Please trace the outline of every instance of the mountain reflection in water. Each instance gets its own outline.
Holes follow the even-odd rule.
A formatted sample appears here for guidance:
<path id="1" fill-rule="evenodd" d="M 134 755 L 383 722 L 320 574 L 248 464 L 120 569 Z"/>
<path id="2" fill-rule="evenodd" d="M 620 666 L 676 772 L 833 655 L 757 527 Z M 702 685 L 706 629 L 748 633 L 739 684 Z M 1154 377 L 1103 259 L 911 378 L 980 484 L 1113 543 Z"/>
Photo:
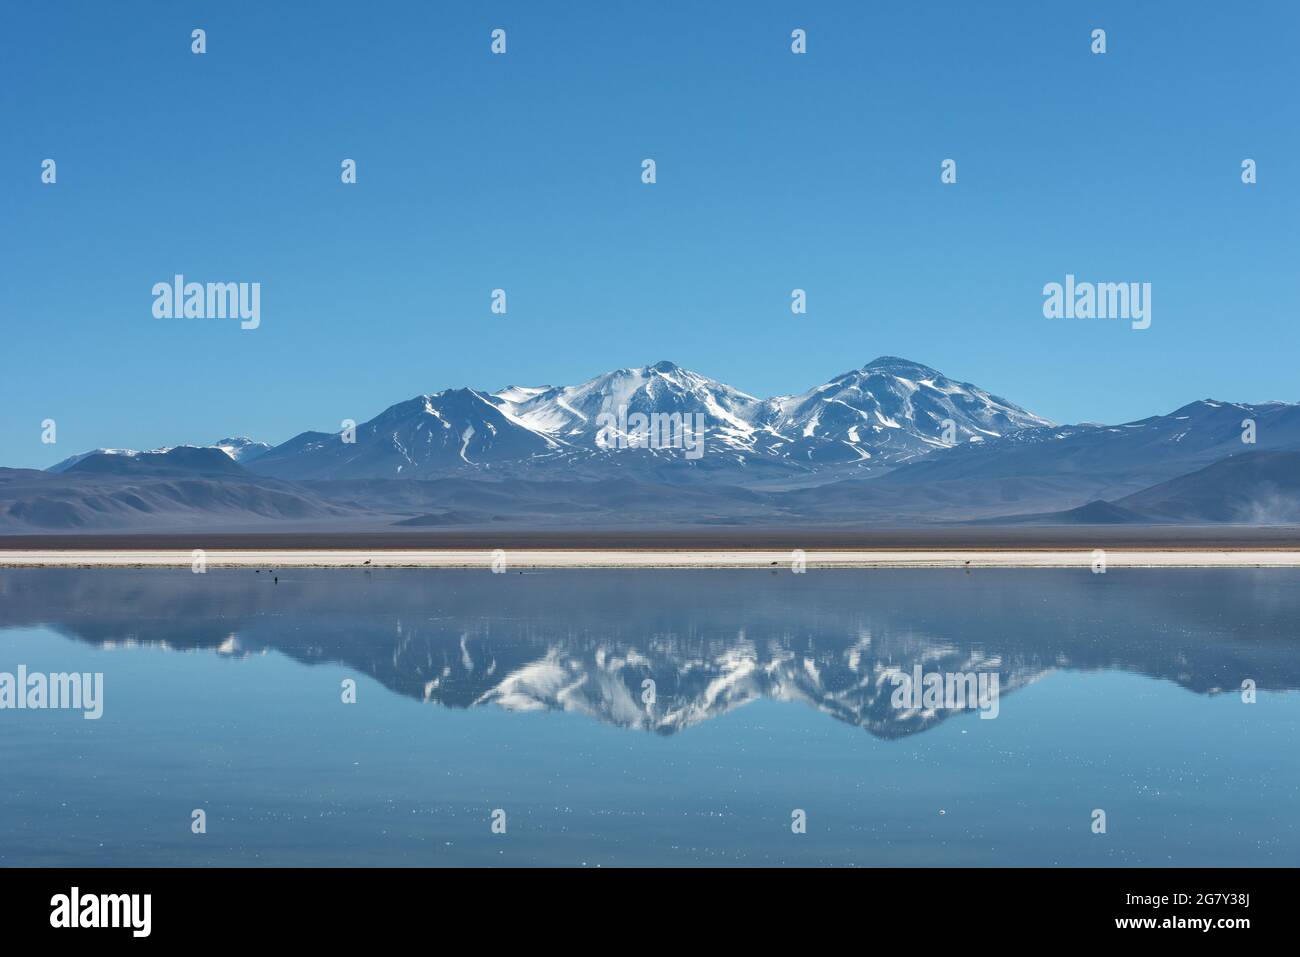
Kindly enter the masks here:
<path id="1" fill-rule="evenodd" d="M 997 673 L 1004 711 L 1015 707 L 1015 691 L 1055 670 L 1120 670 L 1176 683 L 1194 693 L 1237 692 L 1247 678 L 1261 690 L 1300 689 L 1300 571 L 1280 569 L 1128 570 L 1099 575 L 1072 570 L 812 570 L 802 575 L 748 571 L 582 570 L 496 574 L 478 570 L 279 570 L 277 584 L 268 571 L 50 570 L 0 570 L 0 629 L 40 625 L 98 647 L 152 646 L 244 657 L 274 651 L 304 664 L 337 663 L 371 676 L 394 693 L 453 708 L 493 706 L 516 710 L 567 710 L 619 727 L 671 735 L 761 698 L 800 703 L 886 739 L 912 735 L 962 712 L 892 706 L 895 673 Z"/>

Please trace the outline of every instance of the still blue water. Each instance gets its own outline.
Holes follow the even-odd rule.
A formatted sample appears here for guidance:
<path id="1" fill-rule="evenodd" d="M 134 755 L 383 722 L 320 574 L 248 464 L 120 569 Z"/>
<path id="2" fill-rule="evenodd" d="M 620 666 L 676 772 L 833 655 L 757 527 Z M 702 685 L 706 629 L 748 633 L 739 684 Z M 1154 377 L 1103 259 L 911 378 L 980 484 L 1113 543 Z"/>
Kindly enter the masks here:
<path id="1" fill-rule="evenodd" d="M 1300 635 L 1300 573 L 1293 570 L 1066 570 L 666 571 L 286 570 L 274 581 L 253 571 L 0 570 L 0 672 L 103 672 L 103 717 L 90 721 L 74 710 L 0 710 L 0 865 L 932 865 L 1300 865 Z M 1001 692 L 994 720 L 969 709 L 910 711 L 894 706 L 891 674 L 923 672 L 997 674 Z M 206 812 L 206 833 L 191 832 L 193 810 Z M 344 679 L 356 680 L 356 703 L 343 703 Z M 1259 688 L 1254 704 L 1241 700 L 1244 680 Z M 1093 833 L 1095 809 L 1105 811 L 1106 833 Z M 791 830 L 796 809 L 807 818 L 804 834 Z M 496 810 L 504 812 L 505 834 L 491 830 Z"/>

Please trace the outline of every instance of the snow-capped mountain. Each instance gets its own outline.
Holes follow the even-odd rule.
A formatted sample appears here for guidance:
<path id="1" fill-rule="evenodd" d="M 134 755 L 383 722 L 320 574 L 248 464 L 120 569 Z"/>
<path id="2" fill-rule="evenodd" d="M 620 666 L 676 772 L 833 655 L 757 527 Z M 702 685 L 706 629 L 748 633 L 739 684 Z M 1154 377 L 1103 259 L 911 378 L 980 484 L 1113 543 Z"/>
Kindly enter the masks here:
<path id="1" fill-rule="evenodd" d="M 799 394 L 763 399 L 667 361 L 609 372 L 569 386 L 510 386 L 491 393 L 465 387 L 417 396 L 341 433 L 305 432 L 274 448 L 242 437 L 176 450 L 209 451 L 242 470 L 239 480 L 335 481 L 332 487 L 308 489 L 362 520 L 417 526 L 518 521 L 528 524 L 705 525 L 851 522 L 921 524 L 939 521 L 1045 521 L 1062 512 L 1070 523 L 1139 519 L 1143 513 L 1099 507 L 1242 453 L 1300 451 L 1300 405 L 1273 402 L 1254 405 L 1205 400 L 1125 425 L 1056 425 L 975 385 L 950 379 L 931 367 L 896 357 L 882 357 Z M 106 522 L 115 515 L 97 508 L 104 489 L 83 487 L 92 473 L 98 481 L 134 482 L 147 472 L 124 465 L 212 472 L 218 461 L 112 449 L 68 458 L 48 471 L 73 473 L 81 483 L 40 490 L 29 476 L 7 482 L 0 522 L 59 528 Z M 1269 507 L 1243 512 L 1238 501 L 1149 511 L 1152 516 L 1290 515 L 1289 504 L 1272 495 Z M 655 420 L 703 432 L 694 454 L 686 445 L 619 441 L 649 423 L 649 435 L 664 437 Z M 166 524 L 173 510 L 164 499 L 139 519 Z M 443 483 L 416 487 L 404 479 L 466 479 L 473 490 Z"/>
<path id="2" fill-rule="evenodd" d="M 525 424 L 514 415 L 508 404 L 476 390 L 465 388 L 418 396 L 394 406 L 355 428 L 355 433 L 305 432 L 257 458 L 250 466 L 260 473 L 292 479 L 377 478 L 423 478 L 488 467 L 502 463 L 523 463 L 540 456 L 553 456 L 565 449 L 563 443 Z"/>
<path id="3" fill-rule="evenodd" d="M 344 433 L 305 432 L 250 462 L 255 471 L 288 479 L 430 477 L 473 471 L 522 474 L 562 470 L 585 477 L 628 471 L 666 481 L 683 481 L 696 474 L 732 471 L 737 483 L 784 474 L 804 474 L 832 467 L 866 470 L 910 460 L 946 444 L 995 437 L 1047 424 L 1046 420 L 970 384 L 956 382 L 926 366 L 886 356 L 799 395 L 762 399 L 667 361 L 609 372 L 570 386 L 510 386 L 494 393 L 457 389 L 415 397 L 358 426 L 350 443 Z M 691 455 L 689 438 L 672 430 L 703 426 L 702 446 Z M 673 441 L 628 441 L 633 430 L 646 433 Z"/>
<path id="4" fill-rule="evenodd" d="M 45 471 L 53 473 L 61 473 L 91 456 L 100 455 L 121 456 L 133 458 L 141 454 L 138 450 L 111 448 L 98 448 L 70 456 L 48 467 Z M 164 452 L 168 449 L 160 449 L 155 451 Z"/>
<path id="5" fill-rule="evenodd" d="M 648 367 L 615 370 L 574 386 L 533 388 L 510 387 L 495 394 L 497 401 L 527 427 L 583 450 L 595 449 L 604 414 L 618 420 L 636 414 L 704 414 L 707 433 L 715 446 L 714 452 L 742 456 L 753 452 L 757 429 L 753 422 L 762 407 L 762 400 L 664 360 Z M 616 423 L 607 435 L 615 440 L 626 434 Z M 651 448 L 649 453 L 670 456 L 679 450 Z"/>
<path id="6" fill-rule="evenodd" d="M 765 447 L 770 453 L 798 461 L 825 462 L 865 461 L 875 458 L 897 464 L 951 444 L 997 438 L 1028 428 L 1049 425 L 1048 421 L 971 384 L 955 382 L 930 367 L 895 357 L 880 357 L 860 369 L 847 372 L 803 394 L 767 400 L 761 420 L 772 441 Z"/>
<path id="7" fill-rule="evenodd" d="M 240 436 L 241 437 L 229 437 L 218 440 L 213 447 L 220 449 L 236 461 L 245 464 L 252 461 L 271 450 L 271 444 Z"/>
<path id="8" fill-rule="evenodd" d="M 99 455 L 120 456 L 131 459 L 138 459 L 144 455 L 163 455 L 177 448 L 219 449 L 236 462 L 245 463 L 252 461 L 272 448 L 269 443 L 261 442 L 245 437 L 228 437 L 211 444 L 202 446 L 170 446 L 149 450 L 139 450 L 112 448 L 99 448 L 73 455 L 47 468 L 46 472 L 61 473 L 92 456 Z"/>

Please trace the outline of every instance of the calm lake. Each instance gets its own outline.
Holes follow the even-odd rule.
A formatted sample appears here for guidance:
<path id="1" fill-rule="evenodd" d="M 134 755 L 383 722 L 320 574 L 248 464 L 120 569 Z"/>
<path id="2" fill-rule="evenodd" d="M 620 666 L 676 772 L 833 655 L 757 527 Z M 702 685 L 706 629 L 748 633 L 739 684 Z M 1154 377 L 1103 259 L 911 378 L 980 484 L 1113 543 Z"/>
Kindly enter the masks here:
<path id="1" fill-rule="evenodd" d="M 8 706 L 0 710 L 0 865 L 1126 865 L 1300 865 L 1300 570 L 810 570 L 800 575 L 780 571 L 277 570 L 208 570 L 0 570 L 0 677 L 55 673 L 102 674 L 96 720 L 79 710 Z M 922 697 L 932 674 L 941 685 L 938 701 Z"/>

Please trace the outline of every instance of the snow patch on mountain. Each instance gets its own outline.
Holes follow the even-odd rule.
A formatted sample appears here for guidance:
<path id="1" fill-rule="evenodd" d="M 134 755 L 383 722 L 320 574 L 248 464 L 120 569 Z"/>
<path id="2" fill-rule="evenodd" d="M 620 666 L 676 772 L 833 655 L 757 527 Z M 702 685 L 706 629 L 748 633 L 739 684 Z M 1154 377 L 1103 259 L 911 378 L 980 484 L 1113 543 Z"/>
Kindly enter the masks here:
<path id="1" fill-rule="evenodd" d="M 218 448 L 236 462 L 245 463 L 252 461 L 272 448 L 269 443 L 259 442 L 246 437 L 231 437 L 222 439 L 209 445 L 188 445 L 168 446 L 145 450 L 139 450 L 116 448 L 99 448 L 73 455 L 47 468 L 46 472 L 61 473 L 89 457 L 95 455 L 109 455 L 137 459 L 142 455 L 158 455 L 165 454 L 177 448 Z"/>

